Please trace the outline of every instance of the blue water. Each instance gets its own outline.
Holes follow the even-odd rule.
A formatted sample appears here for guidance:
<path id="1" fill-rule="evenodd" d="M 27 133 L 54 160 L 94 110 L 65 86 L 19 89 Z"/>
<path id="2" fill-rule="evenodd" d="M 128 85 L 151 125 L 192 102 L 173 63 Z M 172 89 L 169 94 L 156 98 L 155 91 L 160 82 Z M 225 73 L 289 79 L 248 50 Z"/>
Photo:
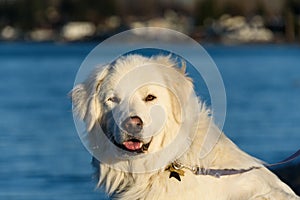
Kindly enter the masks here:
<path id="1" fill-rule="evenodd" d="M 92 177 L 93 169 L 90 164 L 91 156 L 82 145 L 74 127 L 71 109 L 71 104 L 67 94 L 71 90 L 76 73 L 82 61 L 88 53 L 97 44 L 57 44 L 5 43 L 0 45 L 0 114 L 0 199 L 51 199 L 55 200 L 62 199 L 82 200 L 87 199 L 102 199 L 104 195 L 94 191 L 95 183 Z M 268 162 L 275 162 L 289 155 L 300 147 L 300 47 L 289 45 L 273 45 L 233 46 L 207 45 L 206 48 L 216 63 L 223 78 L 227 94 L 227 115 L 224 130 L 228 136 L 244 150 L 253 155 Z"/>

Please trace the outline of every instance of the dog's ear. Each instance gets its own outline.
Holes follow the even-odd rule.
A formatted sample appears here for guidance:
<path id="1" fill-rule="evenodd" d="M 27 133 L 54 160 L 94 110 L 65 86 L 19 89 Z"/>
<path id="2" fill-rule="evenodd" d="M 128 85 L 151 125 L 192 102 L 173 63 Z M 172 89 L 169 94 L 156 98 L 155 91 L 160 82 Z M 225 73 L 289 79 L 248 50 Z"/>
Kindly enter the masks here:
<path id="1" fill-rule="evenodd" d="M 170 89 L 171 95 L 171 100 L 172 112 L 173 116 L 177 123 L 181 123 L 183 119 L 182 120 L 182 115 L 187 105 L 192 103 L 196 97 L 195 97 L 194 93 L 194 89 L 192 79 L 186 76 L 184 72 L 181 70 L 186 70 L 184 69 L 180 69 L 176 67 L 173 68 L 176 69 L 171 71 L 174 71 L 169 73 L 169 78 L 173 79 L 168 81 L 172 84 Z"/>
<path id="2" fill-rule="evenodd" d="M 181 68 L 180 68 L 178 63 L 174 60 L 172 60 L 172 56 L 171 54 L 167 56 L 158 56 L 154 57 L 155 61 L 159 64 L 168 67 L 163 69 L 168 70 L 164 73 L 164 77 L 167 82 L 172 84 L 168 84 L 170 95 L 171 102 L 172 112 L 174 118 L 177 123 L 181 123 L 183 119 L 182 118 L 183 111 L 186 107 L 188 103 L 191 103 L 195 101 L 188 102 L 195 99 L 194 90 L 192 79 L 187 76 L 186 73 L 186 62 L 183 60 L 181 60 Z"/>
<path id="3" fill-rule="evenodd" d="M 107 76 L 108 72 L 108 66 L 105 66 L 105 68 L 101 67 L 96 68 L 91 74 L 88 79 L 84 82 L 75 86 L 73 90 L 70 93 L 73 105 L 73 112 L 82 120 L 86 123 L 86 127 L 87 131 L 93 130 L 92 129 L 99 118 L 101 114 L 101 105 L 99 101 L 99 97 L 100 87 L 105 77 Z"/>

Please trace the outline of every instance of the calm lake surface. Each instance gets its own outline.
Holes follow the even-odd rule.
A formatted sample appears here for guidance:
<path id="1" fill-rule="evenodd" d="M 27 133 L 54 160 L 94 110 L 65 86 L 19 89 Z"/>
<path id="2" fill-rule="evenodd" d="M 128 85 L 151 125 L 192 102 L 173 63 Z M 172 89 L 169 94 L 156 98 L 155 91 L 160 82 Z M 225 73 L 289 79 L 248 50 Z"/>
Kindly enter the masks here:
<path id="1" fill-rule="evenodd" d="M 0 114 L 0 199 L 29 199 L 51 199 L 55 200 L 62 199 L 78 200 L 89 199 L 101 199 L 105 198 L 101 193 L 94 190 L 93 169 L 90 164 L 91 156 L 83 146 L 76 132 L 73 121 L 70 101 L 67 95 L 72 88 L 76 73 L 85 57 L 97 44 L 62 44 L 0 43 Z M 223 78 L 227 95 L 227 115 L 224 128 L 225 133 L 241 148 L 251 154 L 269 163 L 278 161 L 288 156 L 297 150 L 300 146 L 300 47 L 289 45 L 266 45 L 234 46 L 206 45 L 205 47 L 216 63 Z"/>

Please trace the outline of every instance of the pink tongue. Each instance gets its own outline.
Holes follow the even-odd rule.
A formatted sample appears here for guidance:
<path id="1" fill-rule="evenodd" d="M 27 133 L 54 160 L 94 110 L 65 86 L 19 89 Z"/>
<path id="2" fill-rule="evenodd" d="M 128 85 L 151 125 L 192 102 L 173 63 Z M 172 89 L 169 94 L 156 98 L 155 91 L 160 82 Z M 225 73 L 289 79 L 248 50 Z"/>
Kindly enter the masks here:
<path id="1" fill-rule="evenodd" d="M 122 144 L 129 150 L 136 150 L 141 149 L 142 145 L 142 143 L 140 142 L 127 141 Z"/>

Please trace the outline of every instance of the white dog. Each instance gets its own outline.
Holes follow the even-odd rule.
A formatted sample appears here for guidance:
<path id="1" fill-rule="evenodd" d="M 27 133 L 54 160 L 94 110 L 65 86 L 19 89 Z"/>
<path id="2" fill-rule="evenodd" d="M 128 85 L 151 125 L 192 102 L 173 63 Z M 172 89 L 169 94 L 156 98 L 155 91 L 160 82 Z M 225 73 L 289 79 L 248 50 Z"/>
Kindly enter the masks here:
<path id="1" fill-rule="evenodd" d="M 72 92 L 72 98 L 74 111 L 80 119 L 84 120 L 88 134 L 89 145 L 95 150 L 94 155 L 99 161 L 99 187 L 103 188 L 110 198 L 117 199 L 186 199 L 227 200 L 266 199 L 275 200 L 299 199 L 291 189 L 265 167 L 263 163 L 243 152 L 221 132 L 212 122 L 209 110 L 193 94 L 193 85 L 191 79 L 186 76 L 184 70 L 177 67 L 177 63 L 168 56 L 145 57 L 138 55 L 127 55 L 118 59 L 113 63 L 108 65 L 103 69 L 97 68 L 85 82 L 76 86 Z M 205 139 L 208 134 L 218 140 L 209 139 L 208 143 L 214 143 L 211 148 L 205 146 Z M 204 156 L 200 156 L 200 152 L 205 152 Z"/>

